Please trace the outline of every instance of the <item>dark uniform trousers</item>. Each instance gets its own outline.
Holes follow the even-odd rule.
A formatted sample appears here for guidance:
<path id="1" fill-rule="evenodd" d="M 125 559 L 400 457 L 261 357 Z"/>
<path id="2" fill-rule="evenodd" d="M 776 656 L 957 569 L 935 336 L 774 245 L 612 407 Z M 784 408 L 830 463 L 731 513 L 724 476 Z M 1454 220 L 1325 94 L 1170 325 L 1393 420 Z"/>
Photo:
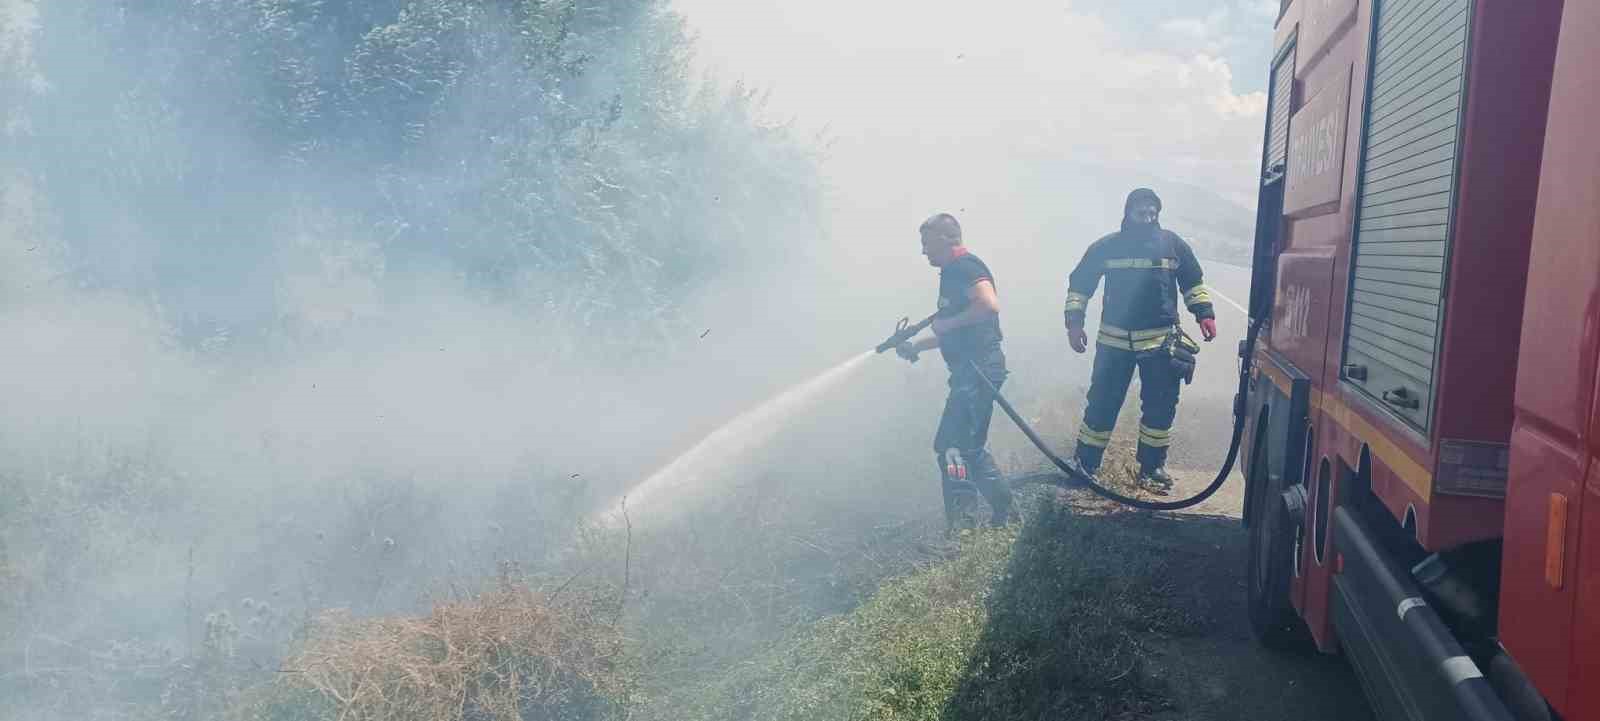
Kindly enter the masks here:
<path id="1" fill-rule="evenodd" d="M 1099 468 L 1123 403 L 1135 369 L 1138 369 L 1141 385 L 1141 417 L 1137 458 L 1142 472 L 1164 466 L 1171 439 L 1171 430 L 1175 417 L 1181 379 L 1173 368 L 1170 357 L 1161 349 L 1135 351 L 1097 343 L 1087 407 L 1079 432 L 1076 454 L 1085 469 L 1093 472 Z"/>
<path id="2" fill-rule="evenodd" d="M 940 473 L 947 520 L 953 524 L 974 509 L 979 493 L 987 500 L 993 513 L 992 523 L 1003 524 L 1009 520 L 1011 503 L 1009 488 L 994 459 L 987 449 L 987 437 L 994 410 L 994 396 L 977 375 L 978 371 L 969 363 L 963 362 L 952 365 L 947 399 L 933 444 Z M 996 348 L 976 363 L 996 389 L 1002 386 L 1007 375 L 1003 354 Z M 967 478 L 953 477 L 945 461 L 945 452 L 951 449 L 958 450 L 967 467 Z"/>

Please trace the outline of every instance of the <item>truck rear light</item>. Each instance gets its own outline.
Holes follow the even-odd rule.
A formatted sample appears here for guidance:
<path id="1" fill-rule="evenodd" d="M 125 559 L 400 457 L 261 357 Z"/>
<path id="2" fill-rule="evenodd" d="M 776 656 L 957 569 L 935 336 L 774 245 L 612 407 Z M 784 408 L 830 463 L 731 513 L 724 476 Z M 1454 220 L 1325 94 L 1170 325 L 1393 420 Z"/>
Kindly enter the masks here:
<path id="1" fill-rule="evenodd" d="M 1554 589 L 1560 590 L 1564 584 L 1564 560 L 1568 499 L 1564 494 L 1552 493 L 1549 498 L 1545 571 L 1547 583 Z"/>

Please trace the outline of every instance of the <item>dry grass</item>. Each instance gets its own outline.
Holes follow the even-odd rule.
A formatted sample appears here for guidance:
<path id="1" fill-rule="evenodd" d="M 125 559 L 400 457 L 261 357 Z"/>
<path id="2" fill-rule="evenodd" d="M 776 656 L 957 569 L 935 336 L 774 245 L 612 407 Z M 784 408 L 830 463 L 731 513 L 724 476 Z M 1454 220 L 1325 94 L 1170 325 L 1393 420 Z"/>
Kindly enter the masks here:
<path id="1" fill-rule="evenodd" d="M 1154 494 L 1137 483 L 1138 469 L 1136 454 L 1140 414 L 1139 387 L 1136 381 L 1131 385 L 1097 475 L 1098 481 L 1107 488 L 1130 497 L 1160 501 L 1171 499 Z M 1054 452 L 1065 457 L 1074 453 L 1078 425 L 1083 413 L 1082 403 L 1041 403 L 1027 405 L 1022 412 L 1025 418 L 1052 443 Z M 1010 422 L 998 413 L 991 444 L 1007 473 L 1016 475 L 1055 470 Z M 1069 504 L 1079 512 L 1111 512 L 1123 508 L 1114 502 L 1081 496 L 1072 498 Z M 1051 430 L 1070 429 L 1071 434 L 1051 436 Z M 1051 398 L 1064 396 L 1065 392 L 1045 394 Z M 1061 501 L 1068 502 L 1069 494 L 1062 492 Z"/>
<path id="2" fill-rule="evenodd" d="M 691 721 L 965 721 L 969 719 L 1084 719 L 1139 718 L 1171 708 L 1173 692 L 1149 665 L 1153 641 L 1201 633 L 1212 624 L 1208 604 L 1184 578 L 1182 570 L 1196 567 L 1212 546 L 1192 542 L 1199 531 L 1149 513 L 1082 514 L 1043 496 L 1025 526 L 975 531 L 961 536 L 959 555 L 886 583 L 858 609 L 822 621 L 716 678 L 681 687 L 663 705 L 673 708 L 670 718 Z"/>
<path id="3" fill-rule="evenodd" d="M 472 599 L 441 602 L 427 616 L 356 619 L 342 613 L 325 614 L 314 624 L 310 642 L 286 662 L 283 683 L 314 693 L 330 706 L 335 718 L 347 721 L 407 721 L 455 719 L 522 721 L 533 719 L 606 719 L 620 715 L 629 692 L 623 660 L 623 639 L 614 620 L 615 605 L 589 593 L 543 594 L 504 580 L 498 588 Z"/>

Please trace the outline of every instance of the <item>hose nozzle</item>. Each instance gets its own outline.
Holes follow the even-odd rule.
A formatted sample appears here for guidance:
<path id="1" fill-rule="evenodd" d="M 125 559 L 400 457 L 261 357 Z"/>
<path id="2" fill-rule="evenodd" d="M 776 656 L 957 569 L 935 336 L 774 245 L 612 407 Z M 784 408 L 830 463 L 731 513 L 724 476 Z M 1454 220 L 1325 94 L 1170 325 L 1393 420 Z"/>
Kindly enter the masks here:
<path id="1" fill-rule="evenodd" d="M 933 321 L 937 314 L 933 314 L 912 326 L 908 317 L 903 317 L 896 325 L 894 333 L 876 347 L 876 353 L 880 354 L 895 348 L 904 342 L 914 337 L 929 325 Z"/>

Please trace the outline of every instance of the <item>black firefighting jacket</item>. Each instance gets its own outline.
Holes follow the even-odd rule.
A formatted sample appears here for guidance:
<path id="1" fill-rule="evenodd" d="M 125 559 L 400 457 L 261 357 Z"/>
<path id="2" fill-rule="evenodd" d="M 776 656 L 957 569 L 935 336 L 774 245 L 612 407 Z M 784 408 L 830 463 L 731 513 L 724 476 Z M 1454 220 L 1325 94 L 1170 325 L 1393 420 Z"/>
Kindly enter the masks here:
<path id="1" fill-rule="evenodd" d="M 1148 350 L 1159 346 L 1168 331 L 1178 324 L 1177 295 L 1182 290 L 1184 304 L 1197 319 L 1215 318 L 1209 288 L 1203 282 L 1203 272 L 1189 245 L 1176 234 L 1156 226 L 1142 228 L 1125 223 L 1122 230 L 1102 238 L 1092 244 L 1070 276 L 1065 309 L 1066 323 L 1073 327 L 1083 327 L 1086 306 L 1104 276 L 1106 286 L 1098 342 L 1131 350 Z"/>

